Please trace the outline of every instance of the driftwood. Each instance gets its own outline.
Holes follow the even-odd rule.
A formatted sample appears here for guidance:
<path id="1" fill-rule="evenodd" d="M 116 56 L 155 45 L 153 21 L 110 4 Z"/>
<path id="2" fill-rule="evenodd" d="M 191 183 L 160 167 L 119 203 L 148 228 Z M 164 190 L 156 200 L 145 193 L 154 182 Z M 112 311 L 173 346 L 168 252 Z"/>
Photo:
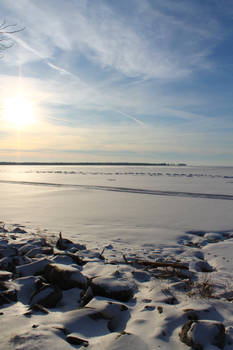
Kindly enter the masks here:
<path id="1" fill-rule="evenodd" d="M 124 254 L 123 257 L 124 261 L 128 264 L 136 264 L 150 267 L 155 268 L 159 267 L 163 267 L 167 268 L 170 267 L 174 269 L 180 269 L 189 270 L 189 268 L 187 265 L 177 262 L 158 262 L 147 260 L 136 259 L 131 261 L 128 261 L 128 260 Z"/>

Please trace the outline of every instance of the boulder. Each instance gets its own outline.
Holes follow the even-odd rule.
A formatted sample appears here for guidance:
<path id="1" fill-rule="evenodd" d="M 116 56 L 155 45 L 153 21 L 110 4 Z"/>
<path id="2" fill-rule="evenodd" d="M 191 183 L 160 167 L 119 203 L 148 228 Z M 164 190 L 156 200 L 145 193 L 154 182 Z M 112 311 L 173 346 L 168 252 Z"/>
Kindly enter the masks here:
<path id="1" fill-rule="evenodd" d="M 12 272 L 0 270 L 0 281 L 4 281 L 9 280 L 12 276 Z"/>
<path id="2" fill-rule="evenodd" d="M 0 285 L 0 305 L 9 304 L 7 303 L 15 302 L 18 300 L 17 295 L 17 291 L 14 284 L 11 282 L 1 282 Z"/>
<path id="3" fill-rule="evenodd" d="M 43 255 L 49 255 L 53 254 L 53 248 L 51 247 L 35 247 L 31 249 L 30 249 L 25 255 L 30 258 L 32 258 Z"/>
<path id="4" fill-rule="evenodd" d="M 139 270 L 134 270 L 136 271 L 132 271 L 132 272 L 134 279 L 135 279 L 139 282 L 146 282 L 150 281 L 151 277 L 151 276 L 148 272 Z"/>
<path id="5" fill-rule="evenodd" d="M 60 289 L 60 288 L 48 285 L 47 285 L 45 286 L 44 286 L 34 293 L 33 294 L 30 301 L 31 304 L 38 304 L 43 306 L 47 308 L 51 308 L 56 307 L 57 303 L 62 299 L 62 292 Z"/>
<path id="6" fill-rule="evenodd" d="M 213 268 L 212 267 L 207 261 L 203 260 L 195 260 L 191 262 L 189 267 L 190 269 L 190 270 L 198 272 L 213 272 Z"/>
<path id="7" fill-rule="evenodd" d="M 210 233 L 211 232 L 207 233 L 204 236 L 204 238 L 208 240 L 209 243 L 213 243 L 218 242 L 222 240 L 223 240 L 223 235 L 219 233 L 212 232 Z"/>
<path id="8" fill-rule="evenodd" d="M 26 230 L 19 228 L 21 227 L 16 227 L 15 229 L 10 232 L 15 233 L 27 233 L 27 231 L 24 231 Z"/>
<path id="9" fill-rule="evenodd" d="M 225 328 L 223 324 L 219 322 L 201 320 L 203 321 L 192 320 L 188 320 L 183 326 L 181 331 L 179 335 L 181 341 L 194 349 L 198 350 L 202 350 L 206 347 L 212 345 L 217 347 L 220 349 L 224 349 L 225 339 Z"/>
<path id="10" fill-rule="evenodd" d="M 73 248 L 77 248 L 74 250 L 85 250 L 86 248 L 86 246 L 81 244 L 74 244 L 71 240 L 63 238 L 61 233 L 60 231 L 59 238 L 56 243 L 56 248 L 60 250 L 68 250 Z"/>
<path id="11" fill-rule="evenodd" d="M 10 232 L 6 229 L 5 228 L 5 224 L 4 224 L 0 226 L 0 231 L 1 233 L 5 233 Z"/>
<path id="12" fill-rule="evenodd" d="M 103 296 L 121 301 L 128 301 L 132 298 L 134 294 L 136 289 L 136 285 L 131 282 L 119 279 L 114 278 L 113 276 L 108 276 L 110 277 L 100 277 L 94 278 L 90 284 L 94 294 L 95 295 Z"/>
<path id="13" fill-rule="evenodd" d="M 50 263 L 45 266 L 45 267 L 43 271 L 43 275 L 46 279 L 49 282 L 59 287 L 64 290 L 74 288 L 74 287 L 85 288 L 87 285 L 87 278 L 76 268 L 72 266 L 61 264 L 56 264 Z"/>
<path id="14" fill-rule="evenodd" d="M 29 251 L 35 248 L 36 248 L 36 246 L 32 244 L 26 243 L 28 244 L 23 244 L 22 246 L 18 248 L 18 254 L 20 255 L 24 255 Z"/>
<path id="15" fill-rule="evenodd" d="M 5 296 L 4 295 L 4 294 L 0 292 L 0 306 L 2 306 L 2 305 L 10 303 L 9 299 Z"/>
<path id="16" fill-rule="evenodd" d="M 4 244 L 3 246 L 1 241 L 0 253 L 0 257 L 10 257 L 16 255 L 17 255 L 17 250 L 16 248 L 9 245 L 4 246 Z"/>
<path id="17" fill-rule="evenodd" d="M 108 329 L 111 332 L 120 332 L 124 330 L 126 326 L 128 320 L 130 316 L 129 311 L 126 305 L 115 302 L 108 302 L 94 297 L 88 305 L 88 307 L 77 309 L 66 313 L 65 322 L 64 320 L 63 327 L 67 330 L 67 334 L 75 333 L 77 332 L 81 335 L 92 337 L 93 336 L 101 336 L 105 334 Z"/>
<path id="18" fill-rule="evenodd" d="M 32 262 L 30 261 L 32 260 L 23 256 L 8 256 L 1 259 L 0 260 L 0 267 L 1 269 L 9 271 L 15 273 L 16 271 L 16 266 Z"/>
<path id="19" fill-rule="evenodd" d="M 46 258 L 43 258 L 36 261 L 34 261 L 30 263 L 19 266 L 16 267 L 16 271 L 19 276 L 29 276 L 37 274 L 42 272 L 44 268 L 49 262 L 50 261 Z"/>

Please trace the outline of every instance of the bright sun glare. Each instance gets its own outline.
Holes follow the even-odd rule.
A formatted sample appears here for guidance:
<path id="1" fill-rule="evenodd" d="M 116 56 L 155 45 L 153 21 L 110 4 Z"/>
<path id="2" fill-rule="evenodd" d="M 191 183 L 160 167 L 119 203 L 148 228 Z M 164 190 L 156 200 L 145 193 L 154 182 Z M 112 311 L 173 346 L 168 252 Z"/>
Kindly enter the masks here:
<path id="1" fill-rule="evenodd" d="M 19 95 L 11 98 L 7 98 L 4 102 L 3 109 L 3 115 L 4 119 L 12 124 L 16 127 L 20 127 L 25 126 L 34 122 L 35 120 L 35 110 L 33 104 L 30 100 L 25 97 L 21 95 Z"/>

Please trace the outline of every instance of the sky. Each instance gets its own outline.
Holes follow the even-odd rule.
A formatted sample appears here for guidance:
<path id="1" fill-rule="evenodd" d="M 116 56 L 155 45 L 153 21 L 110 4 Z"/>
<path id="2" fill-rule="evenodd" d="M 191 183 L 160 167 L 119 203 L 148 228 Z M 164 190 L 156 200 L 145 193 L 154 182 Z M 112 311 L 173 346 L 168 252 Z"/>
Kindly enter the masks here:
<path id="1" fill-rule="evenodd" d="M 116 162 L 184 162 L 188 164 L 225 165 L 233 166 L 233 0 L 57 0 L 0 0 L 0 20 L 3 26 L 10 25 L 5 31 L 24 29 L 14 34 L 0 33 L 1 43 L 13 45 L 2 52 L 0 62 L 0 161 L 13 161 Z"/>

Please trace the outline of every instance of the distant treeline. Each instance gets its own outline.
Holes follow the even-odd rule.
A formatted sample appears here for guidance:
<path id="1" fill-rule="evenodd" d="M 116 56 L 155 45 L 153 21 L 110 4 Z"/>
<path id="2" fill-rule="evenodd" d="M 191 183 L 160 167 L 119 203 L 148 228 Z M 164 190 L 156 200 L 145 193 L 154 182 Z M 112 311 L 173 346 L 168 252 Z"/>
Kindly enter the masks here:
<path id="1" fill-rule="evenodd" d="M 157 163 L 131 162 L 0 162 L 0 165 L 34 165 L 32 166 L 40 165 L 47 166 L 45 165 L 62 166 L 186 166 L 186 164 L 184 163 L 176 163 L 178 164 L 172 163 L 164 163 L 166 162 L 161 163 Z"/>

